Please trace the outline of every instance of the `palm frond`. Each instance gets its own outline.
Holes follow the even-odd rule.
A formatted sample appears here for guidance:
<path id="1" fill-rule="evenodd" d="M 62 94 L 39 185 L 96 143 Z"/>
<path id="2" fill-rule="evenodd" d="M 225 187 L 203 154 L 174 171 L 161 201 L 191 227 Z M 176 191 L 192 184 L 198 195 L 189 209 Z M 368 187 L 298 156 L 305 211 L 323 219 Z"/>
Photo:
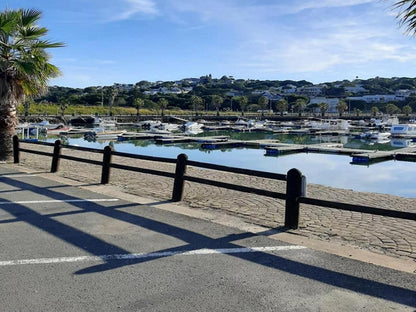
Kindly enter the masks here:
<path id="1" fill-rule="evenodd" d="M 31 9 L 28 10 L 21 9 L 17 10 L 7 10 L 0 13 L 0 85 L 3 81 L 7 81 L 7 85 L 14 86 L 11 90 L 16 93 L 17 98 L 23 94 L 29 95 L 38 95 L 46 90 L 48 80 L 59 75 L 60 70 L 49 62 L 50 57 L 45 50 L 52 48 L 63 47 L 65 43 L 59 42 L 55 42 L 40 39 L 49 32 L 47 29 L 36 25 L 41 16 L 41 12 L 37 10 Z M 2 93 L 0 91 L 0 98 Z"/>
<path id="2" fill-rule="evenodd" d="M 42 12 L 38 10 L 32 9 L 19 9 L 21 17 L 20 15 L 21 24 L 23 27 L 27 27 L 32 25 L 41 18 Z"/>
<path id="3" fill-rule="evenodd" d="M 402 26 L 406 27 L 406 31 L 407 33 L 412 35 L 416 35 L 416 0 L 400 0 L 393 5 L 393 8 L 398 9 L 399 11 L 396 17 L 399 21 L 399 25 Z"/>

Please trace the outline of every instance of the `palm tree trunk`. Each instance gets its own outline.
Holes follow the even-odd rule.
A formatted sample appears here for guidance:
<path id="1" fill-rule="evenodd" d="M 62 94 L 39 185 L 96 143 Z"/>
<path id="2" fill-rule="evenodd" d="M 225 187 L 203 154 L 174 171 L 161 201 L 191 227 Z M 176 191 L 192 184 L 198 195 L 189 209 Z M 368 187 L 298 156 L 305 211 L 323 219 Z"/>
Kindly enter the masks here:
<path id="1" fill-rule="evenodd" d="M 13 101 L 10 96 L 6 96 L 7 97 L 0 98 L 0 161 L 6 161 L 11 159 L 13 155 L 13 149 L 12 138 L 15 133 L 15 128 L 18 122 L 18 117 L 17 119 L 16 112 L 17 103 L 14 99 Z"/>

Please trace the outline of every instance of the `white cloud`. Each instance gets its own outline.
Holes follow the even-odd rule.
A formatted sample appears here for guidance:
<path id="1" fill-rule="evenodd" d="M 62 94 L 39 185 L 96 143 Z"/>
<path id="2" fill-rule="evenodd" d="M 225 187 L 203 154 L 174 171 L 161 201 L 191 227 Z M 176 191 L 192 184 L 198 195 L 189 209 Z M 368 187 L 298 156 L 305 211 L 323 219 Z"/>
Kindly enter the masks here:
<path id="1" fill-rule="evenodd" d="M 150 15 L 154 16 L 159 14 L 159 10 L 157 9 L 156 4 L 153 0 L 123 0 L 124 5 L 121 5 L 122 10 L 120 12 L 113 14 L 112 20 L 126 20 L 131 18 L 138 14 L 146 15 Z"/>

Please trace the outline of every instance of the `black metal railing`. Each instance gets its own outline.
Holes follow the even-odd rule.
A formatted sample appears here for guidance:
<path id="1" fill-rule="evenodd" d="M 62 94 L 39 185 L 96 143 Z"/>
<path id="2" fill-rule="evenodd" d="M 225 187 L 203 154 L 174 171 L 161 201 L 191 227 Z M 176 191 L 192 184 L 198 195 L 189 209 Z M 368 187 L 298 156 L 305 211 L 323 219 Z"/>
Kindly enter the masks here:
<path id="1" fill-rule="evenodd" d="M 14 155 L 14 163 L 20 163 L 20 152 L 25 152 L 52 157 L 51 172 L 58 172 L 60 159 L 75 161 L 101 166 L 101 184 L 107 184 L 110 180 L 110 168 L 120 169 L 172 178 L 174 179 L 171 201 L 175 202 L 183 200 L 185 181 L 204 184 L 237 191 L 285 200 L 285 227 L 292 229 L 297 229 L 299 224 L 300 203 L 329 208 L 404 219 L 416 221 L 416 213 L 385 209 L 374 207 L 310 198 L 306 196 L 306 179 L 298 169 L 291 169 L 285 174 L 280 174 L 218 165 L 188 160 L 187 154 L 180 154 L 176 159 L 141 155 L 113 151 L 110 146 L 106 146 L 104 150 L 60 144 L 60 140 L 50 143 L 34 141 L 20 141 L 16 135 L 13 139 Z M 201 168 L 270 179 L 286 181 L 286 192 L 282 193 L 251 187 L 186 175 L 187 166 L 191 166 Z M 175 173 L 114 163 L 112 161 L 112 156 L 176 164 Z M 103 154 L 102 161 L 88 159 L 61 154 L 62 148 Z M 53 153 L 21 148 L 19 142 L 49 146 L 53 147 Z"/>

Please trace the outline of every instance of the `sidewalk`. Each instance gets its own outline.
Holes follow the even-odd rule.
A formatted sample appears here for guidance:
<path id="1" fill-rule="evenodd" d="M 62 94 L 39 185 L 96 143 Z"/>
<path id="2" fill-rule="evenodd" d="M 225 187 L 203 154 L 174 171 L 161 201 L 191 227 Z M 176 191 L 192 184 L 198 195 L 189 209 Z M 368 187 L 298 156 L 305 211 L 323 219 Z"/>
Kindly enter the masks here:
<path id="1" fill-rule="evenodd" d="M 300 229 L 291 232 L 301 237 L 336 243 L 343 246 L 355 247 L 377 253 L 391 256 L 416 262 L 416 225 L 415 221 L 396 219 L 301 204 Z M 278 228 L 283 225 L 284 217 L 284 201 L 195 183 L 186 182 L 184 198 L 180 205 L 204 211 L 220 211 L 232 216 L 236 216 L 250 223 L 270 228 Z M 416 212 L 416 198 L 404 198 L 383 194 L 355 192 L 351 190 L 339 189 L 312 184 L 308 184 L 307 192 L 309 197 L 404 211 Z M 174 179 L 119 170 L 111 170 L 110 184 L 124 193 L 136 195 L 157 200 L 170 200 Z M 187 174 L 206 178 L 281 192 L 285 192 L 285 183 L 273 180 L 212 171 L 189 167 Z M 84 183 L 99 183 L 101 171 L 99 167 L 71 161 L 62 160 L 59 172 L 53 175 L 67 178 Z M 22 152 L 20 169 L 49 172 L 50 168 L 50 158 Z M 112 162 L 174 172 L 174 165 L 129 159 L 127 164 L 125 159 L 114 157 Z M 102 156 L 71 150 L 71 155 L 100 160 Z M 37 149 L 46 148 L 37 145 Z M 29 149 L 34 145 L 27 145 Z"/>

